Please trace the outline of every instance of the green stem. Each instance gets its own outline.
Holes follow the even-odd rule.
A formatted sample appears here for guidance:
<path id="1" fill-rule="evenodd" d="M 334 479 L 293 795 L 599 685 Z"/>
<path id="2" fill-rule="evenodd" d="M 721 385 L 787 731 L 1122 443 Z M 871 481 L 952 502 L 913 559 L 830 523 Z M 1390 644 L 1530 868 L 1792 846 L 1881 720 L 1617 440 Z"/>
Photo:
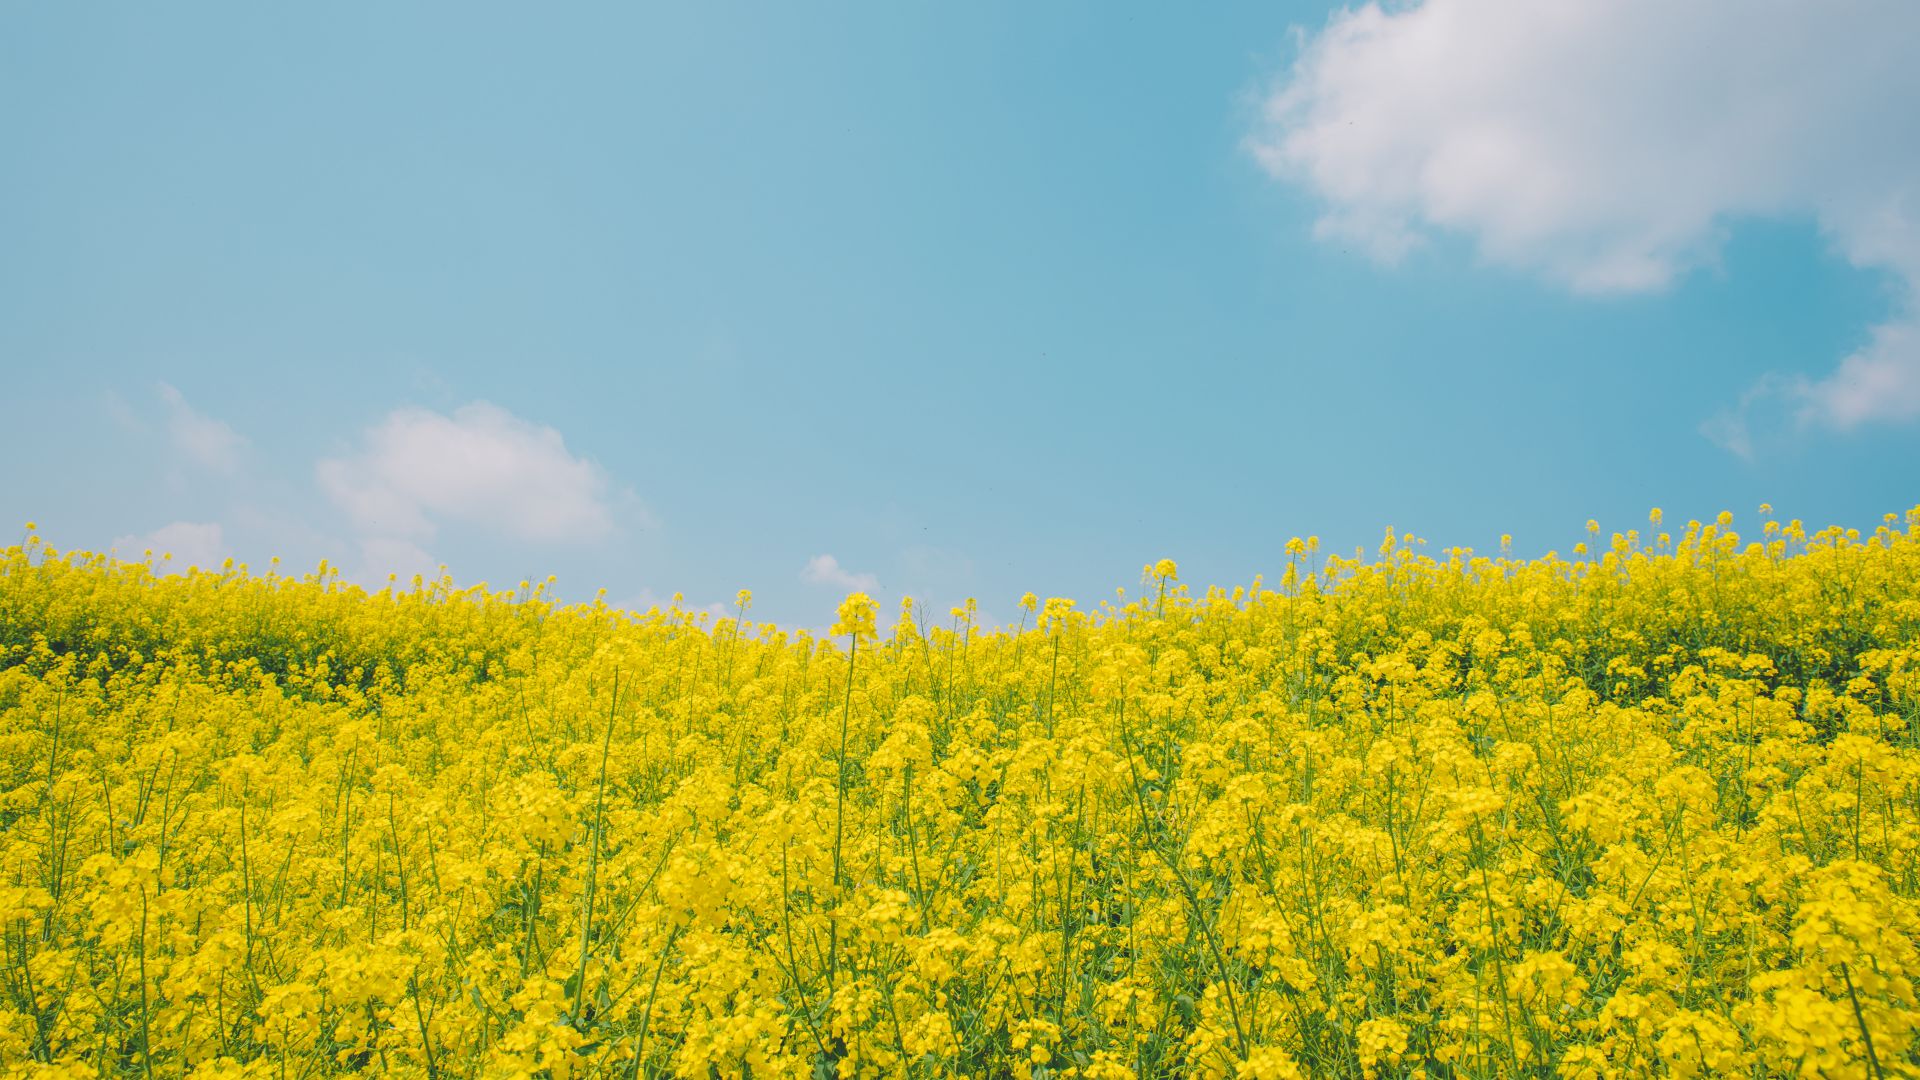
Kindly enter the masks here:
<path id="1" fill-rule="evenodd" d="M 1842 963 L 1840 967 L 1851 1005 L 1861 1032 L 1868 1061 L 1876 1080 L 1884 1080 L 1884 1074 L 1878 1062 L 1874 1044 L 1846 964 Z"/>
<path id="2" fill-rule="evenodd" d="M 844 809 L 847 780 L 847 751 L 850 716 L 858 638 L 857 634 L 850 636 L 848 676 L 839 735 L 839 751 L 837 761 L 836 796 L 834 841 L 832 850 L 834 897 L 836 904 L 841 899 L 839 894 L 845 882 L 842 850 L 844 830 Z M 829 917 L 829 992 L 835 984 L 837 973 L 838 918 Z"/>
<path id="3" fill-rule="evenodd" d="M 593 824 L 591 832 L 589 865 L 584 897 L 579 961 L 572 1013 L 572 1021 L 577 1031 L 581 1023 L 587 964 L 589 956 L 597 879 L 597 864 L 600 845 L 610 746 L 617 712 L 620 673 L 616 670 L 613 677 L 612 697 L 603 745 Z"/>

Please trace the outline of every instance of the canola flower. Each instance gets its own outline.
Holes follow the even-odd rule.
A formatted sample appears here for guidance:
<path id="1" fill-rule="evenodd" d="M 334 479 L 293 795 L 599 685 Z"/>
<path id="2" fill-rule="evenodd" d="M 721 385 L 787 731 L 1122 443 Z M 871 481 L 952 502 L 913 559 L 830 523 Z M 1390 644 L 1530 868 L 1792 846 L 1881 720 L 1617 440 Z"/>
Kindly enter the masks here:
<path id="1" fill-rule="evenodd" d="M 1019 629 L 981 628 L 971 601 L 937 624 L 912 604 L 889 629 L 856 593 L 826 639 L 750 622 L 744 590 L 731 617 L 555 603 L 543 583 L 503 593 L 431 580 L 369 592 L 322 571 L 299 578 L 233 566 L 178 575 L 27 540 L 0 553 L 0 1066 L 6 1077 L 599 1077 L 708 1076 L 1329 1077 L 1910 1076 L 1920 1072 L 1920 508 L 1869 535 L 1769 521 L 1748 541 L 1725 518 L 1654 536 L 1590 534 L 1576 559 L 1430 554 L 1404 533 L 1364 560 L 1290 542 L 1282 585 L 1190 591 L 1169 559 L 1147 566 L 1139 593 L 1088 609 L 1027 595 Z"/>

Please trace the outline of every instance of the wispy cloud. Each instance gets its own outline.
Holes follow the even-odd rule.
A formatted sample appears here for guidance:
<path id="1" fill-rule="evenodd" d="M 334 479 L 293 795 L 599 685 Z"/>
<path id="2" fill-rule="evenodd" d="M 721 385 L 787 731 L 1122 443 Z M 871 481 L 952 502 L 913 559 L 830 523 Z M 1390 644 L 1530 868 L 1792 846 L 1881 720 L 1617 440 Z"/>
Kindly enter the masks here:
<path id="1" fill-rule="evenodd" d="M 1911 42 L 1920 39 L 1920 6 L 1903 0 L 1868 0 L 1845 4 L 1749 4 L 1736 0 L 1428 0 L 1343 10 L 1312 36 L 1266 106 L 1249 148 L 1271 174 L 1308 187 L 1325 201 L 1318 234 L 1357 244 L 1383 262 L 1402 258 L 1435 230 L 1467 236 L 1491 262 L 1537 271 L 1581 293 L 1618 293 L 1658 289 L 1714 258 L 1728 222 L 1744 217 L 1811 216 L 1853 265 L 1887 271 L 1901 284 L 1895 312 L 1865 347 L 1820 378 L 1768 377 L 1707 431 L 1735 452 L 1753 452 L 1748 415 L 1761 399 L 1778 400 L 1785 422 L 1846 431 L 1867 423 L 1920 419 L 1920 131 L 1910 116 L 1920 88 Z"/>
<path id="2" fill-rule="evenodd" d="M 376 585 L 384 581 L 390 574 L 404 582 L 410 582 L 415 575 L 431 580 L 438 577 L 441 564 L 428 552 L 416 543 L 403 538 L 380 536 L 363 538 L 359 545 L 360 565 L 357 576 L 362 582 Z"/>
<path id="3" fill-rule="evenodd" d="M 876 576 L 870 573 L 848 571 L 832 554 L 823 554 L 812 557 L 801 571 L 801 581 L 811 584 L 828 585 L 851 591 L 876 592 L 880 586 Z"/>
<path id="4" fill-rule="evenodd" d="M 150 551 L 157 563 L 164 561 L 168 569 L 183 570 L 192 567 L 210 568 L 219 566 L 230 554 L 225 541 L 222 527 L 219 523 L 175 521 L 145 534 L 122 536 L 114 540 L 111 546 L 118 556 L 125 559 L 138 559 Z"/>
<path id="5" fill-rule="evenodd" d="M 228 424 L 196 410 L 174 386 L 160 382 L 156 390 L 164 408 L 167 434 L 173 448 L 201 467 L 229 476 L 239 473 L 248 442 Z"/>
<path id="6" fill-rule="evenodd" d="M 724 601 L 715 601 L 699 604 L 688 601 L 681 593 L 663 597 L 650 587 L 644 587 L 638 592 L 616 602 L 612 606 L 636 615 L 643 615 L 655 607 L 663 611 L 676 607 L 682 611 L 697 614 L 704 614 L 716 623 L 719 619 L 738 617 L 737 606 Z"/>

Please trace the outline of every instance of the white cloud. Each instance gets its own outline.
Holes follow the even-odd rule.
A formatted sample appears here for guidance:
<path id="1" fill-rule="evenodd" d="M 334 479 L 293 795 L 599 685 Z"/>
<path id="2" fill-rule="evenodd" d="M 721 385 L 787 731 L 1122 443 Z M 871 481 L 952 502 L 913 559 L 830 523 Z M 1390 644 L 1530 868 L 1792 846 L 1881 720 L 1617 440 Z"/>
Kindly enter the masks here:
<path id="1" fill-rule="evenodd" d="M 1875 328 L 1871 342 L 1845 359 L 1833 374 L 1800 390 L 1807 413 L 1844 429 L 1877 418 L 1908 418 L 1920 416 L 1920 319 L 1884 324 Z"/>
<path id="2" fill-rule="evenodd" d="M 111 547 L 120 558 L 138 560 L 148 551 L 152 552 L 156 565 L 161 565 L 164 556 L 173 556 L 164 562 L 167 569 L 184 570 L 190 566 L 213 568 L 220 566 L 229 555 L 220 524 L 177 521 L 161 527 L 147 534 L 122 536 L 114 540 Z"/>
<path id="3" fill-rule="evenodd" d="M 801 578 L 805 583 L 835 586 L 849 591 L 876 592 L 879 586 L 878 580 L 873 574 L 851 572 L 841 566 L 832 554 L 821 554 L 811 559 L 802 570 Z"/>
<path id="4" fill-rule="evenodd" d="M 169 438 L 175 449 L 203 467 L 227 475 L 238 473 L 247 441 L 228 425 L 194 409 L 176 387 L 161 382 L 156 389 L 166 411 L 166 426 Z"/>
<path id="5" fill-rule="evenodd" d="M 1689 0 L 1429 0 L 1386 8 L 1374 3 L 1337 13 L 1323 30 L 1304 39 L 1301 55 L 1266 106 L 1249 148 L 1271 174 L 1305 185 L 1326 202 L 1317 233 L 1355 243 L 1383 261 L 1398 260 L 1436 230 L 1470 237 L 1488 261 L 1542 273 L 1581 293 L 1654 290 L 1714 258 L 1728 224 L 1750 217 L 1811 217 L 1853 265 L 1888 271 L 1902 286 L 1895 313 L 1866 346 L 1823 379 L 1763 379 L 1755 392 L 1788 402 L 1798 421 L 1847 430 L 1867 422 L 1920 418 L 1920 125 L 1912 120 L 1919 96 L 1920 5 L 1908 0 Z M 1752 392 L 1741 408 L 1709 424 L 1743 439 Z"/>
<path id="6" fill-rule="evenodd" d="M 369 537 L 360 542 L 361 565 L 356 579 L 377 588 L 384 587 L 390 574 L 395 575 L 404 589 L 416 574 L 428 581 L 436 580 L 440 574 L 440 563 L 428 552 L 410 540 L 392 537 Z"/>
<path id="7" fill-rule="evenodd" d="M 664 597 L 650 587 L 643 587 L 640 591 L 625 598 L 611 603 L 614 608 L 636 616 L 643 616 L 651 609 L 657 608 L 665 612 L 677 606 L 681 611 L 708 615 L 710 625 L 723 618 L 736 618 L 739 614 L 737 606 L 725 601 L 715 601 L 702 605 L 688 601 L 683 594 L 674 594 Z"/>
<path id="8" fill-rule="evenodd" d="M 613 532 L 605 475 L 594 463 L 569 453 L 559 432 L 518 418 L 496 406 L 478 401 L 455 410 L 451 416 L 416 408 L 398 409 L 365 433 L 362 446 L 350 456 L 320 461 L 315 470 L 321 487 L 365 535 L 411 541 L 430 539 L 442 523 L 473 525 L 532 541 L 591 541 Z"/>

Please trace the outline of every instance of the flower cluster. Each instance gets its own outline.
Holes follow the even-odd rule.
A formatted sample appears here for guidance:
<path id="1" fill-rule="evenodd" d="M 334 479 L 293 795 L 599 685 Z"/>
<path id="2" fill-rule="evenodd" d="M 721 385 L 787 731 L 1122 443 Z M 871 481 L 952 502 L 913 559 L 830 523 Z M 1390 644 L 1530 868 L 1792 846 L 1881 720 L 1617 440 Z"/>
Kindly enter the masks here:
<path id="1" fill-rule="evenodd" d="M 732 616 L 557 603 L 543 584 L 502 592 L 426 580 L 370 593 L 323 570 L 300 578 L 230 566 L 180 576 L 29 540 L 0 554 L 0 1075 L 251 1077 L 919 1076 L 1113 1077 L 1912 1076 L 1920 1040 L 1920 509 L 1868 535 L 1767 521 L 1751 540 L 1722 520 L 1604 538 L 1596 521 L 1573 560 L 1435 552 L 1404 532 L 1363 558 L 1289 543 L 1280 585 L 1192 591 L 1169 559 L 1147 565 L 1140 594 L 1091 607 L 1028 596 L 1018 628 L 979 627 L 970 601 L 937 626 L 918 608 L 882 632 L 869 597 L 851 596 L 827 638 L 750 622 L 744 591 Z"/>

